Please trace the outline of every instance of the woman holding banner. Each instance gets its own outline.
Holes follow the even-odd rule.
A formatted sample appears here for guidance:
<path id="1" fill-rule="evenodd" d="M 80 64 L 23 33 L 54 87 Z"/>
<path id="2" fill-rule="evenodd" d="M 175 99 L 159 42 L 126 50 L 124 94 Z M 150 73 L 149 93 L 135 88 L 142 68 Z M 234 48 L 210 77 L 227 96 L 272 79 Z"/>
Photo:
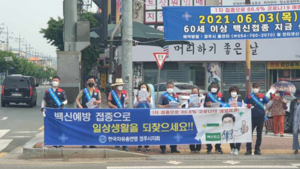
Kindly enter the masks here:
<path id="1" fill-rule="evenodd" d="M 205 98 L 204 108 L 205 107 L 230 107 L 229 104 L 225 103 L 225 100 L 222 93 L 219 93 L 220 87 L 218 83 L 213 81 L 209 87 L 210 94 L 209 92 Z M 217 144 L 216 143 L 215 148 L 216 153 L 221 154 L 223 154 L 223 152 L 221 148 L 221 144 Z M 212 152 L 212 148 L 213 148 L 211 144 L 207 144 L 207 154 L 211 154 Z"/>
<path id="2" fill-rule="evenodd" d="M 172 82 L 168 82 L 166 85 L 166 87 L 167 91 L 163 94 L 161 96 L 158 102 L 158 107 L 161 108 L 180 108 L 179 99 L 178 100 L 178 95 L 174 93 L 174 83 Z M 172 145 L 170 146 L 171 150 L 171 153 L 179 153 L 181 152 L 177 150 L 177 145 Z M 162 154 L 166 154 L 166 145 L 162 145 L 160 146 L 161 152 Z"/>
<path id="3" fill-rule="evenodd" d="M 228 103 L 230 106 L 231 107 L 242 107 L 243 105 L 243 101 L 239 96 L 238 98 L 239 92 L 239 88 L 237 86 L 233 86 L 229 88 L 229 93 L 231 97 L 231 98 L 228 99 Z M 240 147 L 241 147 L 241 143 L 230 143 L 231 151 L 230 155 L 239 155 Z"/>
<path id="4" fill-rule="evenodd" d="M 152 101 L 151 96 L 149 92 L 149 86 L 145 83 L 141 83 L 138 87 L 138 93 L 135 98 L 134 103 L 134 107 L 137 108 L 152 108 Z M 142 146 L 138 146 L 137 152 L 141 152 L 142 150 Z M 146 152 L 150 152 L 150 150 L 149 146 L 145 146 Z"/>
<path id="5" fill-rule="evenodd" d="M 200 108 L 202 105 L 200 98 L 200 89 L 198 87 L 194 87 L 191 92 L 190 99 L 187 101 L 185 109 L 186 108 Z M 200 153 L 201 149 L 201 144 L 195 144 L 197 145 L 191 144 L 190 147 L 190 151 L 193 153 L 198 153 L 196 154 Z"/>
<path id="6" fill-rule="evenodd" d="M 117 78 L 116 81 L 116 82 L 117 83 L 110 85 L 114 87 L 114 91 L 113 89 L 109 94 L 108 99 L 108 106 L 111 108 L 118 109 L 122 109 L 126 107 L 127 107 L 128 101 L 128 95 L 127 91 L 123 89 L 123 84 L 124 86 L 123 80 L 121 78 Z M 127 147 L 128 146 L 124 146 L 122 147 L 124 151 L 129 151 Z M 118 150 L 121 148 L 118 146 L 117 146 L 114 148 Z"/>

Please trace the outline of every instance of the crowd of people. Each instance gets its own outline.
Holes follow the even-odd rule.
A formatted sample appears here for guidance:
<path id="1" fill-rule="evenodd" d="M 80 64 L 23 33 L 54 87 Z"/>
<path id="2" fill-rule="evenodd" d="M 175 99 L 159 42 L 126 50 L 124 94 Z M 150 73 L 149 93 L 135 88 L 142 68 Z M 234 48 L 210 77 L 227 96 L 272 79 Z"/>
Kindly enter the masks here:
<path id="1" fill-rule="evenodd" d="M 216 82 L 212 82 L 208 88 L 209 92 L 206 96 L 204 101 L 197 104 L 192 103 L 189 99 L 185 105 L 185 108 L 200 107 L 210 108 L 211 107 L 218 102 L 220 107 L 246 107 L 251 109 L 252 125 L 252 134 L 255 128 L 257 132 L 256 143 L 254 149 L 254 155 L 261 155 L 260 147 L 262 142 L 262 135 L 264 123 L 266 120 L 266 114 L 271 112 L 273 119 L 274 135 L 284 137 L 284 123 L 285 111 L 287 108 L 287 103 L 283 96 L 284 96 L 284 92 L 275 91 L 269 98 L 261 92 L 260 94 L 260 86 L 257 82 L 252 84 L 253 92 L 246 96 L 244 100 L 240 97 L 240 89 L 236 86 L 232 86 L 229 90 L 230 98 L 226 101 L 223 95 L 220 91 L 220 85 Z M 63 108 L 68 103 L 66 93 L 63 89 L 59 88 L 60 78 L 56 76 L 52 78 L 52 87 L 46 91 L 42 104 L 42 113 L 45 107 L 56 108 Z M 100 107 L 101 101 L 101 93 L 96 87 L 96 80 L 94 76 L 89 76 L 86 81 L 86 87 L 78 95 L 76 101 L 78 108 L 88 108 L 87 104 L 93 99 L 95 108 Z M 108 100 L 108 104 L 109 108 L 118 109 L 126 108 L 129 102 L 128 92 L 123 89 L 124 83 L 122 79 L 116 79 L 116 83 L 112 85 L 114 89 L 109 93 Z M 296 155 L 298 153 L 299 145 L 298 134 L 300 118 L 300 89 L 293 95 L 297 98 L 291 102 L 290 111 L 294 113 L 293 140 L 293 149 Z M 141 83 L 138 87 L 138 92 L 142 93 L 144 98 L 142 98 L 139 94 L 135 95 L 133 104 L 134 108 L 152 108 L 154 103 L 150 91 L 149 86 L 145 83 Z M 174 83 L 168 82 L 166 85 L 166 91 L 159 97 L 158 104 L 158 108 L 165 108 L 163 109 L 174 108 L 169 104 L 172 102 L 180 102 L 178 96 L 174 91 Z M 241 143 L 230 143 L 231 150 L 230 154 L 239 155 Z M 196 153 L 200 153 L 201 149 L 201 144 L 190 145 L 191 152 Z M 252 155 L 252 142 L 246 144 L 247 147 L 245 155 Z M 222 148 L 221 144 L 215 144 L 215 153 L 219 154 L 223 154 Z M 199 88 L 196 87 L 191 90 L 191 95 L 198 95 L 200 98 L 200 93 Z M 212 154 L 213 146 L 210 144 L 206 144 L 207 154 Z M 176 145 L 171 145 L 170 148 L 172 153 L 180 153 Z M 161 145 L 160 148 L 162 154 L 166 154 L 167 145 Z M 149 146 L 145 144 L 144 148 L 148 153 L 150 150 Z M 138 153 L 142 151 L 142 145 L 137 148 Z M 121 147 L 124 151 L 128 151 L 128 147 L 126 146 Z M 115 149 L 119 150 L 120 146 L 116 146 Z M 179 103 L 177 109 L 182 107 Z M 95 146 L 90 146 L 90 148 L 95 148 Z M 86 148 L 87 144 L 82 147 Z M 63 147 L 61 146 L 53 146 L 56 147 Z"/>

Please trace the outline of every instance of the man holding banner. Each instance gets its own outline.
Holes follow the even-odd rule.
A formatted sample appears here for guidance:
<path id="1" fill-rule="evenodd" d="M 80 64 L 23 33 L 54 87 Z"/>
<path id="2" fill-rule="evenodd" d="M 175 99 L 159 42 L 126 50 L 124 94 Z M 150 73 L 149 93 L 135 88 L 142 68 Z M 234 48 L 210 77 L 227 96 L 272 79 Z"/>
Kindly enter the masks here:
<path id="1" fill-rule="evenodd" d="M 54 76 L 52 79 L 52 87 L 46 90 L 43 101 L 42 100 L 41 109 L 45 117 L 45 108 L 64 108 L 67 103 L 68 103 L 67 98 L 66 92 L 62 89 L 58 87 L 60 82 L 60 77 L 58 76 Z M 52 147 L 56 148 L 59 146 L 54 146 Z M 58 147 L 62 147 L 64 146 L 60 146 Z"/>
<path id="2" fill-rule="evenodd" d="M 80 92 L 76 99 L 77 106 L 80 108 L 99 108 L 101 103 L 101 95 L 100 91 L 96 88 L 95 87 L 96 82 L 95 81 L 95 77 L 93 76 L 88 76 L 86 83 L 87 87 L 88 88 L 85 88 L 81 91 Z M 90 146 L 90 148 L 96 148 L 96 146 Z M 82 146 L 82 148 L 86 148 L 86 146 Z M 80 102 L 81 99 L 81 104 Z"/>
<path id="3" fill-rule="evenodd" d="M 96 88 L 95 87 L 96 82 L 95 81 L 95 77 L 93 76 L 89 76 L 86 82 L 87 88 L 83 89 L 79 94 L 77 97 L 76 102 L 79 108 L 97 108 L 100 106 L 101 102 L 101 95 L 100 91 Z M 81 99 L 81 104 L 80 102 Z M 93 104 L 88 104 L 91 103 Z"/>
<path id="4" fill-rule="evenodd" d="M 123 80 L 121 78 L 117 78 L 116 81 L 116 82 L 117 83 L 110 85 L 114 87 L 114 91 L 113 89 L 109 94 L 108 99 L 108 106 L 111 108 L 118 109 L 122 109 L 126 107 L 127 107 L 128 101 L 128 93 L 127 91 L 123 89 L 123 84 L 124 86 Z M 124 151 L 129 151 L 127 147 L 128 146 L 124 146 L 122 147 Z M 118 146 L 114 147 L 118 150 L 121 148 Z"/>
<path id="5" fill-rule="evenodd" d="M 168 82 L 166 85 L 166 87 L 167 91 L 163 94 L 161 96 L 158 102 L 158 107 L 161 108 L 178 108 L 179 105 L 180 107 L 179 102 L 178 95 L 174 93 L 174 83 L 172 82 Z M 171 150 L 171 153 L 179 153 L 181 152 L 177 150 L 177 145 L 172 145 L 170 146 Z M 161 152 L 162 154 L 166 154 L 166 145 L 162 145 L 160 146 Z"/>
<path id="6" fill-rule="evenodd" d="M 252 134 L 254 130 L 256 127 L 257 133 L 257 137 L 254 154 L 257 155 L 261 155 L 260 147 L 262 140 L 262 134 L 263 126 L 265 118 L 265 109 L 264 105 L 268 103 L 269 101 L 265 95 L 260 93 L 259 94 L 260 86 L 258 83 L 253 83 L 252 88 L 253 86 L 253 92 L 248 95 L 245 100 L 245 104 L 246 103 L 248 108 L 252 108 Z M 247 150 L 245 155 L 252 155 L 252 143 L 250 142 L 251 143 L 247 143 Z"/>

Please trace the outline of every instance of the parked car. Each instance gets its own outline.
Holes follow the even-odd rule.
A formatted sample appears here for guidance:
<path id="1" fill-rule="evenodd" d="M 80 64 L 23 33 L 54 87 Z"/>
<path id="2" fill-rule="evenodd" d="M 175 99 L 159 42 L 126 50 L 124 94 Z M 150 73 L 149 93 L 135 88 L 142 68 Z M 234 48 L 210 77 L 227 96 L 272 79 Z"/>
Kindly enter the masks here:
<path id="1" fill-rule="evenodd" d="M 285 131 L 286 132 L 292 132 L 293 124 L 293 122 L 294 112 L 290 112 L 290 104 L 292 100 L 296 99 L 293 94 L 287 93 L 285 93 L 285 96 L 284 96 L 287 101 L 287 105 L 288 109 L 286 110 L 285 123 L 285 127 L 284 125 Z M 300 80 L 294 80 L 290 82 L 293 83 L 297 89 L 300 89 Z"/>
<path id="2" fill-rule="evenodd" d="M 2 86 L 1 97 L 1 106 L 4 107 L 10 104 L 10 103 L 14 103 L 18 104 L 21 103 L 25 103 L 32 107 L 36 106 L 37 102 L 37 93 L 36 89 L 39 85 L 35 83 L 34 77 L 18 75 L 18 76 L 13 75 L 15 76 L 10 76 L 6 77 L 4 81 Z"/>
<path id="3" fill-rule="evenodd" d="M 174 93 L 176 93 L 178 95 L 179 99 L 181 105 L 185 103 L 190 97 L 191 91 L 194 87 L 198 87 L 196 86 L 188 83 L 184 83 L 176 82 L 173 84 L 175 85 L 174 89 Z M 166 83 L 160 83 L 159 86 L 159 96 L 166 92 Z M 157 89 L 158 85 L 156 84 L 154 85 L 155 93 L 155 100 L 157 97 Z M 202 95 L 206 92 L 204 90 L 200 89 L 200 93 L 201 97 L 199 98 L 203 98 L 206 96 Z"/>

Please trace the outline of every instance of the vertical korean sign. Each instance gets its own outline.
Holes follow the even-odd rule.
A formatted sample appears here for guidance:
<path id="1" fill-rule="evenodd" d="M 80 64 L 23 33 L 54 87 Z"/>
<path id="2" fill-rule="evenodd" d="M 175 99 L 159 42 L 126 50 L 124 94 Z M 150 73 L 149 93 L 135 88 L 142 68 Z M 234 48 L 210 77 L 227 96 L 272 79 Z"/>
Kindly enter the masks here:
<path id="1" fill-rule="evenodd" d="M 300 29 L 300 20 L 298 19 L 300 15 L 300 4 L 285 4 L 283 5 L 267 5 L 245 6 L 234 6 L 212 7 L 164 7 L 163 11 L 165 34 L 165 39 L 170 41 L 173 40 L 219 40 L 242 39 L 261 39 L 284 38 L 293 38 L 300 37 L 299 27 Z"/>
<path id="2" fill-rule="evenodd" d="M 156 89 L 157 91 L 156 104 L 158 104 L 159 95 L 159 91 L 160 75 L 160 70 L 161 70 L 164 63 L 168 55 L 168 53 L 153 53 L 154 56 L 156 60 L 158 66 L 158 70 L 157 85 L 157 89 Z"/>

